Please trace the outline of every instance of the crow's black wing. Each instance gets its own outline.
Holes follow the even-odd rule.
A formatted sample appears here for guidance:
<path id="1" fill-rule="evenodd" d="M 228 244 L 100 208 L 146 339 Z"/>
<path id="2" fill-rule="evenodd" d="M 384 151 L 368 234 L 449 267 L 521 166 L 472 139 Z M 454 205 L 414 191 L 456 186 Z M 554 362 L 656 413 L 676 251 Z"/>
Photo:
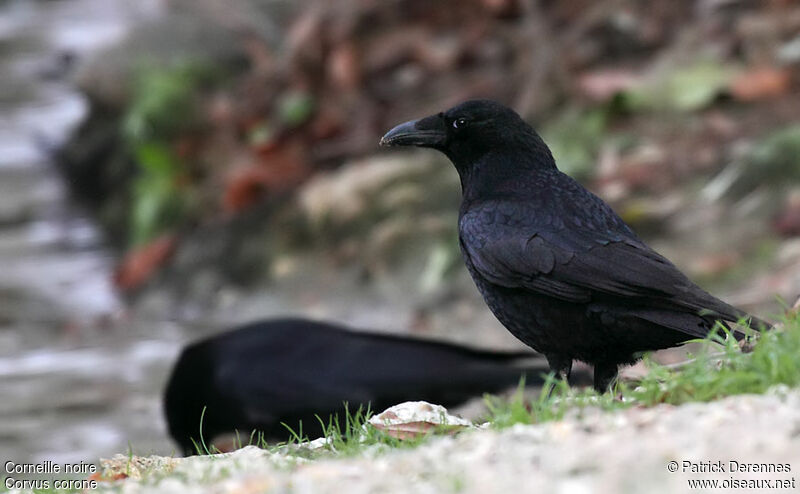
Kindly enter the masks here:
<path id="1" fill-rule="evenodd" d="M 476 207 L 462 215 L 460 227 L 462 249 L 478 273 L 490 282 L 501 286 L 522 288 L 571 302 L 583 302 L 621 298 L 652 308 L 704 314 L 734 322 L 747 314 L 715 298 L 695 285 L 669 261 L 645 245 L 628 230 L 608 229 L 585 224 L 578 228 L 565 226 L 561 221 L 544 224 L 535 220 L 537 213 L 519 204 L 517 214 L 490 214 L 499 210 L 495 204 Z"/>

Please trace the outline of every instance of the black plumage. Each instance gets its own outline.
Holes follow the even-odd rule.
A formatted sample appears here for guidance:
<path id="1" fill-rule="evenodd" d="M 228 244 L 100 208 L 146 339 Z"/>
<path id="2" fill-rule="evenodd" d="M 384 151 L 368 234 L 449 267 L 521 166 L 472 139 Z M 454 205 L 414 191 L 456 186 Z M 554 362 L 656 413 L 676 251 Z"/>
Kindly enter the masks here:
<path id="1" fill-rule="evenodd" d="M 675 346 L 693 338 L 704 337 L 720 322 L 748 319 L 765 329 L 769 325 L 716 298 L 693 283 L 669 261 L 647 246 L 605 202 L 558 169 L 549 149 L 537 133 L 512 110 L 489 100 L 468 101 L 442 113 L 396 126 L 381 139 L 383 145 L 410 145 L 434 148 L 444 153 L 454 164 L 460 176 L 463 196 L 459 219 L 459 241 L 468 270 L 492 312 L 517 338 L 546 356 L 553 371 L 567 378 L 574 358 L 595 366 L 595 388 L 604 391 L 615 378 L 619 364 L 633 363 L 642 352 Z"/>
<path id="2" fill-rule="evenodd" d="M 541 384 L 548 367 L 543 358 L 531 352 L 496 352 L 473 349 L 453 344 L 398 336 L 352 331 L 333 324 L 301 319 L 278 319 L 258 322 L 193 343 L 184 349 L 172 371 L 164 394 L 164 410 L 170 434 L 188 455 L 194 452 L 194 442 L 200 440 L 200 418 L 203 411 L 203 437 L 207 440 L 238 429 L 245 441 L 253 429 L 261 432 L 270 440 L 287 440 L 291 435 L 282 422 L 298 432 L 301 421 L 303 433 L 313 438 L 323 434 L 317 415 L 326 422 L 335 414 L 344 425 L 344 401 L 352 413 L 362 406 L 376 412 L 405 401 L 423 400 L 447 406 L 456 405 L 487 392 L 497 392 L 516 385 L 524 374 L 528 384 Z"/>

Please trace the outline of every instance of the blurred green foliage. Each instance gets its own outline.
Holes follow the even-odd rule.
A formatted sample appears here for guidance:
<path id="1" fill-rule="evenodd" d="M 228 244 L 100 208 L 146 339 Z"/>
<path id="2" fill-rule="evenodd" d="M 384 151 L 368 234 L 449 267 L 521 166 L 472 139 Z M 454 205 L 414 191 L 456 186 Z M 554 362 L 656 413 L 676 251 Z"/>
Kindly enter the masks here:
<path id="1" fill-rule="evenodd" d="M 746 163 L 746 172 L 742 177 L 742 182 L 777 184 L 800 180 L 800 125 L 794 125 L 779 130 L 768 135 L 756 144 L 744 159 Z"/>
<path id="2" fill-rule="evenodd" d="M 714 200 L 725 195 L 730 198 L 744 196 L 760 187 L 768 186 L 774 189 L 783 189 L 800 181 L 800 125 L 793 125 L 772 132 L 755 142 L 749 150 L 730 164 L 705 188 L 704 193 Z"/>
<path id="3" fill-rule="evenodd" d="M 620 95 L 620 103 L 622 107 L 630 111 L 646 111 L 689 112 L 700 110 L 710 105 L 728 86 L 735 75 L 736 71 L 717 61 L 707 60 L 673 68 L 672 70 L 662 71 L 658 75 Z"/>
<path id="4" fill-rule="evenodd" d="M 200 119 L 199 111 L 198 90 L 214 82 L 219 76 L 212 67 L 196 62 L 185 61 L 169 67 L 156 67 L 145 64 L 139 69 L 134 86 L 134 93 L 123 120 L 123 134 L 128 142 L 141 142 L 154 139 L 161 140 L 172 138 L 195 127 Z"/>
<path id="5" fill-rule="evenodd" d="M 192 209 L 191 188 L 180 186 L 181 179 L 187 176 L 186 165 L 173 150 L 173 141 L 182 135 L 201 128 L 204 119 L 201 114 L 200 93 L 219 79 L 220 74 L 212 66 L 195 62 L 186 61 L 167 67 L 157 67 L 144 64 L 139 70 L 134 86 L 134 94 L 122 120 L 122 135 L 136 165 L 136 178 L 132 181 L 130 191 L 131 202 L 129 243 L 133 245 L 143 244 L 181 222 Z"/>
<path id="6" fill-rule="evenodd" d="M 132 197 L 130 242 L 134 245 L 139 245 L 147 242 L 174 225 L 182 219 L 190 202 L 178 185 L 183 166 L 166 144 L 155 142 L 146 142 L 138 145 L 135 151 L 135 158 L 139 168 L 139 174 L 132 184 Z"/>
<path id="7" fill-rule="evenodd" d="M 281 123 L 289 127 L 295 127 L 303 124 L 310 118 L 313 113 L 315 106 L 314 98 L 308 93 L 299 91 L 291 91 L 281 95 L 278 104 L 278 115 Z"/>
<path id="8" fill-rule="evenodd" d="M 599 149 L 605 136 L 609 112 L 605 107 L 598 107 L 584 110 L 570 109 L 559 115 L 548 125 L 542 129 L 542 137 L 548 144 L 560 170 L 569 175 L 579 180 L 584 180 L 590 178 L 594 170 Z"/>
<path id="9" fill-rule="evenodd" d="M 555 116 L 542 130 L 542 137 L 547 142 L 560 169 L 579 180 L 590 179 L 594 171 L 601 145 L 612 138 L 615 145 L 625 147 L 632 138 L 624 135 L 610 135 L 609 128 L 614 117 L 631 113 L 658 112 L 683 113 L 697 111 L 707 107 L 728 87 L 736 73 L 732 68 L 714 60 L 704 60 L 655 72 L 652 76 L 599 105 L 586 107 L 571 107 Z"/>
<path id="10" fill-rule="evenodd" d="M 263 145 L 268 143 L 274 139 L 276 135 L 275 129 L 267 122 L 261 122 L 253 127 L 247 134 L 247 141 L 250 145 L 255 146 Z"/>

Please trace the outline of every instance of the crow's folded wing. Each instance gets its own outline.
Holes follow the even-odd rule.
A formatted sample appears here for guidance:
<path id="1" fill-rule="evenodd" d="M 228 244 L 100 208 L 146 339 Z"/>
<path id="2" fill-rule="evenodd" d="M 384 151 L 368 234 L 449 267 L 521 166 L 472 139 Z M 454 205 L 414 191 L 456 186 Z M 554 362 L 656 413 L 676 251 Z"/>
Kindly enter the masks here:
<path id="1" fill-rule="evenodd" d="M 488 281 L 501 286 L 522 288 L 571 302 L 585 302 L 616 297 L 638 300 L 645 305 L 661 309 L 707 313 L 713 317 L 734 321 L 747 314 L 715 298 L 695 285 L 670 262 L 637 239 L 587 230 L 574 230 L 564 229 L 558 232 L 543 231 L 528 234 L 522 229 L 501 228 L 489 233 L 462 240 L 462 248 L 476 270 Z"/>

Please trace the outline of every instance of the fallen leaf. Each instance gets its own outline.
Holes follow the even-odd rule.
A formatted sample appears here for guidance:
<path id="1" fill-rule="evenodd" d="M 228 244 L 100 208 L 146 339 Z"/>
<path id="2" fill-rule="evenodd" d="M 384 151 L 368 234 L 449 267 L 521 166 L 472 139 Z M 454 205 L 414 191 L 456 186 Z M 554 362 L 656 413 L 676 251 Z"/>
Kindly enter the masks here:
<path id="1" fill-rule="evenodd" d="M 225 212 L 230 213 L 240 212 L 257 203 L 269 192 L 283 191 L 295 186 L 307 178 L 312 171 L 308 165 L 303 145 L 299 139 L 289 139 L 273 143 L 266 147 L 258 147 L 256 157 L 249 165 L 235 169 L 228 174 L 222 200 L 222 205 Z"/>
<path id="2" fill-rule="evenodd" d="M 268 181 L 268 171 L 258 165 L 240 169 L 233 172 L 226 183 L 222 201 L 224 211 L 228 213 L 236 213 L 244 210 L 256 203 L 263 197 L 266 191 L 266 184 Z"/>
<path id="3" fill-rule="evenodd" d="M 786 69 L 766 66 L 753 69 L 745 72 L 736 77 L 731 83 L 729 90 L 733 97 L 738 100 L 748 102 L 771 98 L 785 94 L 789 90 L 791 82 L 791 73 Z"/>
<path id="4" fill-rule="evenodd" d="M 345 125 L 344 119 L 340 113 L 334 110 L 324 108 L 319 110 L 313 119 L 310 130 L 312 137 L 317 140 L 324 139 L 328 139 L 341 133 Z"/>
<path id="5" fill-rule="evenodd" d="M 98 472 L 94 472 L 96 473 L 91 474 L 87 480 L 93 480 L 97 482 L 113 482 L 116 480 L 122 480 L 128 478 L 128 474 L 124 473 L 115 473 L 114 475 L 104 476 Z"/>
<path id="6" fill-rule="evenodd" d="M 89 476 L 87 480 L 93 480 L 97 482 L 110 482 L 114 481 L 121 480 L 128 478 L 128 475 L 124 473 L 118 473 L 108 476 L 103 476 L 100 472 L 96 472 Z"/>
<path id="7" fill-rule="evenodd" d="M 138 288 L 148 281 L 169 258 L 173 253 L 177 244 L 177 237 L 172 234 L 165 234 L 142 246 L 135 248 L 127 253 L 117 267 L 113 276 L 113 284 L 123 292 L 128 292 Z"/>

